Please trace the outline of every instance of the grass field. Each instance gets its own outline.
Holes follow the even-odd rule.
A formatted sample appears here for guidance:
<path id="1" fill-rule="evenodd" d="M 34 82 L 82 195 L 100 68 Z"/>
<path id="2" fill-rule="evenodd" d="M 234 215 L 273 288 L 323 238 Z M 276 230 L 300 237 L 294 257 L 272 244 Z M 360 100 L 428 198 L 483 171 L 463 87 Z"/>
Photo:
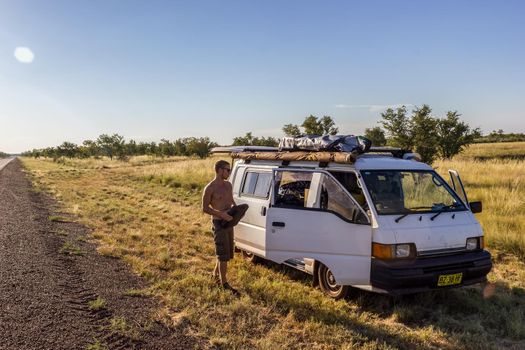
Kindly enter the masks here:
<path id="1" fill-rule="evenodd" d="M 215 287 L 210 275 L 214 260 L 209 218 L 200 212 L 200 195 L 203 187 L 213 176 L 212 166 L 216 159 L 197 160 L 180 158 L 159 160 L 141 157 L 126 163 L 106 160 L 75 160 L 56 163 L 46 160 L 22 159 L 38 189 L 48 192 L 58 199 L 63 209 L 77 216 L 79 221 L 93 229 L 92 235 L 101 254 L 122 258 L 138 273 L 152 282 L 148 290 L 135 292 L 155 295 L 162 299 L 165 306 L 154 317 L 173 326 L 184 328 L 185 332 L 207 337 L 211 347 L 242 349 L 303 349 L 456 349 L 525 348 L 525 263 L 525 242 L 521 233 L 525 227 L 524 206 L 525 143 L 495 145 L 487 144 L 473 146 L 464 154 L 451 161 L 444 161 L 434 164 L 443 176 L 449 168 L 458 168 L 466 185 L 471 200 L 483 200 L 484 212 L 477 214 L 485 230 L 489 249 L 494 257 L 494 269 L 489 275 L 490 285 L 439 291 L 401 298 L 392 298 L 355 290 L 347 300 L 332 301 L 310 286 L 310 278 L 281 266 L 251 264 L 237 257 L 232 263 L 230 275 L 232 285 L 239 287 L 243 297 L 237 299 Z"/>
<path id="2" fill-rule="evenodd" d="M 483 212 L 476 215 L 483 227 L 489 246 L 507 252 L 516 254 L 523 259 L 525 254 L 525 142 L 515 143 L 487 144 L 473 144 L 468 151 L 453 160 L 447 161 L 438 161 L 434 165 L 443 176 L 447 176 L 448 169 L 458 169 L 464 183 L 470 200 L 481 200 L 484 207 Z"/>

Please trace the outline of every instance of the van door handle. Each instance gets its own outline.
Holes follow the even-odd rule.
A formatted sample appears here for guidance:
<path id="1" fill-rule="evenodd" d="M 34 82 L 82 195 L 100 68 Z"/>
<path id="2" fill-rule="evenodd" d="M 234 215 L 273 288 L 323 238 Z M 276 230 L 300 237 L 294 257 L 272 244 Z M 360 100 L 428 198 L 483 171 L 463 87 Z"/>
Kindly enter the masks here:
<path id="1" fill-rule="evenodd" d="M 283 222 L 272 222 L 272 226 L 279 227 L 285 227 L 285 223 Z"/>
<path id="2" fill-rule="evenodd" d="M 265 217 L 267 209 L 264 205 L 263 207 L 262 205 L 260 213 L 263 217 L 264 215 Z"/>

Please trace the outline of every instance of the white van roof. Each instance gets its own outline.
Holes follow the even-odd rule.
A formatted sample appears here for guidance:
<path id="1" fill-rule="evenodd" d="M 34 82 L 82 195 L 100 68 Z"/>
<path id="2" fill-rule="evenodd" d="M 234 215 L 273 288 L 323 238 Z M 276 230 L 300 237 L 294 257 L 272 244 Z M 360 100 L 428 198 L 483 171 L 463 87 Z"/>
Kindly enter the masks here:
<path id="1" fill-rule="evenodd" d="M 331 169 L 335 169 L 378 170 L 433 170 L 431 166 L 421 162 L 396 158 L 389 156 L 369 154 L 365 154 L 358 157 L 355 163 L 351 164 L 328 163 L 326 168 Z M 248 160 L 249 161 L 242 159 L 238 160 L 239 164 L 250 164 L 262 166 L 268 166 L 272 167 L 279 166 L 284 163 L 279 160 Z M 319 168 L 319 162 L 315 161 L 289 161 L 287 167 L 313 168 Z"/>
<path id="2" fill-rule="evenodd" d="M 408 160 L 385 156 L 381 156 L 369 154 L 365 154 L 358 157 L 354 165 L 357 170 L 384 170 L 388 169 L 397 170 L 433 170 L 433 168 L 427 164 L 418 161 Z"/>

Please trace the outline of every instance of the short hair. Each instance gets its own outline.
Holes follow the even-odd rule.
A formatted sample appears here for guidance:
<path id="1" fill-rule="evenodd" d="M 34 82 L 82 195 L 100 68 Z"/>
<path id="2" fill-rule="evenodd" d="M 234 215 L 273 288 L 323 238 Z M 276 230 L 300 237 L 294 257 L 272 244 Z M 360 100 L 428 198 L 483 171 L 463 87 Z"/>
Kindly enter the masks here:
<path id="1" fill-rule="evenodd" d="M 218 160 L 215 164 L 215 172 L 218 172 L 219 170 L 220 169 L 230 165 L 229 162 L 228 162 L 224 160 Z"/>

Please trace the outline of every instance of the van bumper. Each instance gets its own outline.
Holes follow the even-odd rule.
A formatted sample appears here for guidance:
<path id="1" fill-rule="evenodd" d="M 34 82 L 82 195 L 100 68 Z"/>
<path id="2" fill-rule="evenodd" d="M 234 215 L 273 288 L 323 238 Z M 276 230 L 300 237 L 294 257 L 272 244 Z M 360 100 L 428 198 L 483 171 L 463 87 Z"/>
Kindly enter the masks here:
<path id="1" fill-rule="evenodd" d="M 443 256 L 425 257 L 421 257 L 411 260 L 390 260 L 372 259 L 371 272 L 371 283 L 372 287 L 379 289 L 388 294 L 397 295 L 416 293 L 437 289 L 442 289 L 458 287 L 469 285 L 486 281 L 486 276 L 490 271 L 492 267 L 491 255 L 488 251 L 483 250 L 479 251 Z M 462 273 L 462 283 L 444 287 L 438 286 L 438 280 L 440 275 Z"/>

